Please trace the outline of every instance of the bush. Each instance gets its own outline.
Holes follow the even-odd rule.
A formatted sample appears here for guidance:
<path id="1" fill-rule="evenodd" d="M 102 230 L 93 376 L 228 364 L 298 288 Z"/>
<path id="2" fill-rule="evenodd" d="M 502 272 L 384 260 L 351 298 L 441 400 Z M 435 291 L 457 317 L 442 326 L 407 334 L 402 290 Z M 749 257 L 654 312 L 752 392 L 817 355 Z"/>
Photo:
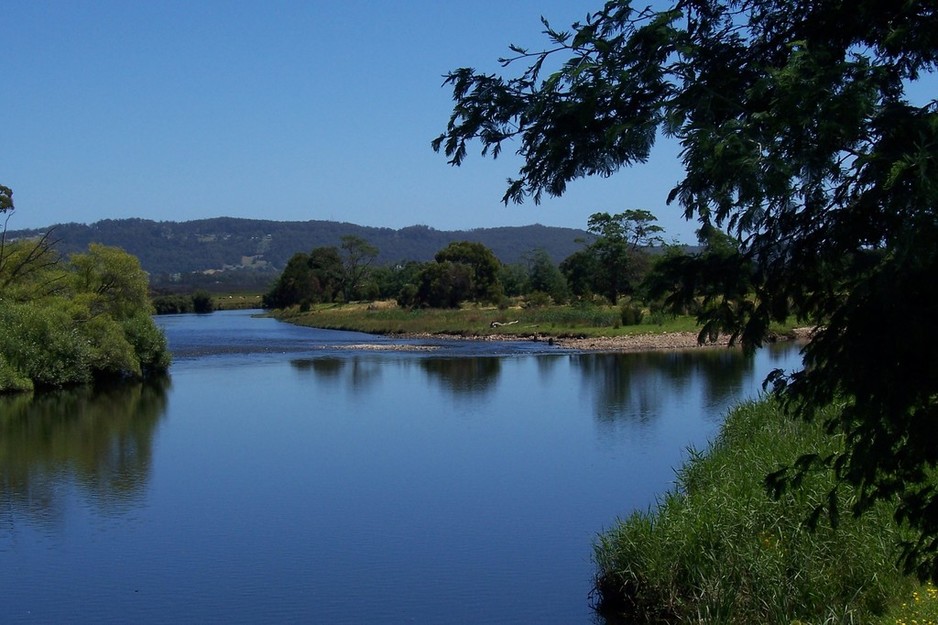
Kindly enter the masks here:
<path id="1" fill-rule="evenodd" d="M 9 392 L 13 392 L 32 391 L 34 387 L 32 381 L 21 374 L 8 363 L 2 353 L 0 353 L 0 393 Z"/>
<path id="2" fill-rule="evenodd" d="M 540 291 L 535 291 L 525 296 L 523 304 L 524 308 L 539 308 L 548 306 L 552 304 L 552 299 L 547 293 Z"/>
<path id="3" fill-rule="evenodd" d="M 411 308 L 415 306 L 417 302 L 417 296 L 418 288 L 413 284 L 405 284 L 401 289 L 396 299 L 397 304 L 402 308 Z"/>
<path id="4" fill-rule="evenodd" d="M 637 325 L 641 324 L 644 316 L 644 313 L 641 307 L 635 306 L 629 303 L 626 303 L 621 306 L 620 313 L 621 324 L 625 326 Z"/>
<path id="5" fill-rule="evenodd" d="M 165 336 L 149 315 L 141 312 L 123 322 L 124 331 L 128 341 L 133 346 L 134 352 L 139 362 L 141 373 L 145 376 L 166 371 L 170 364 L 170 355 Z"/>
<path id="6" fill-rule="evenodd" d="M 198 314 L 205 314 L 212 313 L 215 309 L 213 300 L 210 294 L 204 291 L 196 291 L 191 298 L 193 311 Z"/>
<path id="7" fill-rule="evenodd" d="M 183 295 L 162 295 L 153 298 L 152 303 L 156 314 L 160 315 L 167 314 L 180 314 L 193 312 L 193 298 Z"/>
<path id="8" fill-rule="evenodd" d="M 0 342 L 5 360 L 14 372 L 10 379 L 27 378 L 37 387 L 55 387 L 90 382 L 92 357 L 90 344 L 77 330 L 70 315 L 66 311 L 66 303 L 58 298 L 36 303 L 13 304 L 0 306 Z M 13 388 L 0 388 L 5 391 Z"/>

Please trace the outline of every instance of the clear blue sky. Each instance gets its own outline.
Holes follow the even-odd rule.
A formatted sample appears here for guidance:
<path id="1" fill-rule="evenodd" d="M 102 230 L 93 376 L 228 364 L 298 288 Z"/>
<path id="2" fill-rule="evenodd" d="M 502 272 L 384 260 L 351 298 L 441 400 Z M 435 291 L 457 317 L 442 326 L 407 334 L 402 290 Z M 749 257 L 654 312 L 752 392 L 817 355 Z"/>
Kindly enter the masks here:
<path id="1" fill-rule="evenodd" d="M 440 86 L 444 72 L 465 65 L 492 72 L 510 43 L 536 48 L 544 42 L 538 17 L 544 15 L 556 26 L 566 26 L 601 6 L 602 0 L 344 1 L 243 1 L 9 0 L 0 9 L 4 31 L 0 70 L 3 96 L 0 100 L 0 183 L 12 188 L 17 209 L 8 226 L 13 229 L 131 217 L 176 221 L 222 216 L 291 220 L 324 219 L 395 228 L 421 224 L 444 230 L 538 223 L 583 228 L 590 213 L 638 208 L 654 211 L 670 239 L 692 242 L 696 224 L 682 221 L 678 207 L 665 205 L 666 194 L 681 175 L 675 145 L 662 145 L 650 163 L 605 179 L 574 181 L 565 197 L 517 206 L 500 204 L 506 178 L 517 172 L 517 158 L 507 154 L 495 161 L 476 157 L 457 169 L 429 148 L 430 141 L 444 129 L 451 109 L 451 91 Z"/>
<path id="2" fill-rule="evenodd" d="M 17 209 L 9 224 L 12 229 L 130 217 L 173 221 L 222 216 L 294 220 L 324 219 L 395 228 L 421 223 L 444 230 L 538 223 L 583 228 L 591 212 L 644 208 L 655 212 L 672 238 L 692 240 L 694 226 L 683 222 L 676 207 L 665 208 L 666 195 L 681 173 L 673 152 L 661 162 L 610 179 L 574 182 L 565 198 L 505 207 L 500 202 L 506 178 L 515 174 L 518 163 L 511 154 L 493 160 L 472 157 L 462 168 L 452 168 L 428 144 L 446 127 L 452 93 L 441 85 L 444 72 L 464 65 L 494 71 L 509 42 L 535 47 L 544 42 L 539 16 L 565 27 L 603 5 L 601 0 L 345 1 L 198 2 L 167 0 L 157 2 L 26 0 L 4 2 L 0 12 L 4 33 L 0 69 L 3 96 L 0 100 L 0 183 L 12 188 Z"/>

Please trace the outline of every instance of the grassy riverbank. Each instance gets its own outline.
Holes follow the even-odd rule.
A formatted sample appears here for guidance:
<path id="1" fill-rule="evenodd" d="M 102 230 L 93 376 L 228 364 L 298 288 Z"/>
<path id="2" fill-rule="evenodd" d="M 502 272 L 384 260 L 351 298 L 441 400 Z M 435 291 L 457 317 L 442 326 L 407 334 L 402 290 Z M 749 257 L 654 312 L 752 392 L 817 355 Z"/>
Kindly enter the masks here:
<path id="1" fill-rule="evenodd" d="M 636 622 L 773 624 L 810 623 L 938 623 L 938 594 L 933 586 L 920 586 L 896 568 L 901 530 L 893 523 L 891 509 L 882 505 L 857 520 L 845 512 L 835 528 L 823 518 L 814 532 L 806 530 L 804 522 L 833 485 L 832 475 L 815 474 L 777 501 L 768 496 L 763 486 L 764 476 L 808 450 L 823 453 L 835 451 L 839 442 L 823 432 L 822 425 L 787 419 L 771 399 L 741 406 L 729 415 L 715 444 L 704 453 L 693 453 L 690 461 L 678 472 L 676 489 L 664 496 L 653 510 L 634 513 L 601 536 L 596 548 L 598 600 L 604 613 L 628 616 Z"/>
<path id="2" fill-rule="evenodd" d="M 623 323 L 622 307 L 594 304 L 534 307 L 525 308 L 518 306 L 503 308 L 470 305 L 459 309 L 410 309 L 398 307 L 394 302 L 371 302 L 373 303 L 329 304 L 316 305 L 303 313 L 297 308 L 274 312 L 277 318 L 297 324 L 329 329 L 350 330 L 381 334 L 404 334 L 455 335 L 469 337 L 497 336 L 512 337 L 613 337 L 652 334 L 696 333 L 699 329 L 693 316 L 655 315 L 646 310 L 640 312 L 637 323 Z M 791 330 L 790 326 L 775 329 L 781 334 Z M 500 325 L 492 327 L 493 322 Z"/>

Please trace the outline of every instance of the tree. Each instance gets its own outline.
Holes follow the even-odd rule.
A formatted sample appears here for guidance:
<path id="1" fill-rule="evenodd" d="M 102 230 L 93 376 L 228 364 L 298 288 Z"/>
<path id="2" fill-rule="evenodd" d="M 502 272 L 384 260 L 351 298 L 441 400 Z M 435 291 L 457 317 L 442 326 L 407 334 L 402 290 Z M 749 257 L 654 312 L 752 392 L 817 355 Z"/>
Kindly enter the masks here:
<path id="1" fill-rule="evenodd" d="M 546 251 L 542 248 L 538 248 L 525 257 L 528 264 L 528 292 L 541 292 L 550 295 L 554 302 L 563 303 L 568 299 L 567 284 L 562 273 Z"/>
<path id="2" fill-rule="evenodd" d="M 753 266 L 740 252 L 738 243 L 728 235 L 711 226 L 705 226 L 698 230 L 698 240 L 702 248 L 699 252 L 690 255 L 680 248 L 667 250 L 650 271 L 643 281 L 642 289 L 650 299 L 662 301 L 666 309 L 678 314 L 700 313 L 706 311 L 700 318 L 706 319 L 700 334 L 710 339 L 716 339 L 725 319 L 733 315 L 732 302 L 746 297 L 753 292 Z"/>
<path id="3" fill-rule="evenodd" d="M 597 271 L 592 278 L 593 289 L 604 296 L 614 305 L 620 295 L 632 293 L 636 284 L 640 281 L 648 267 L 647 254 L 643 248 L 662 242 L 659 234 L 663 229 L 653 223 L 658 219 L 647 210 L 627 210 L 622 213 L 611 215 L 605 212 L 595 213 L 589 218 L 587 230 L 598 237 L 587 249 L 595 257 Z"/>
<path id="4" fill-rule="evenodd" d="M 341 238 L 341 248 L 345 254 L 344 261 L 344 289 L 347 299 L 357 298 L 371 266 L 378 254 L 379 249 L 360 237 L 352 235 L 346 235 Z"/>
<path id="5" fill-rule="evenodd" d="M 471 270 L 472 281 L 469 292 L 465 294 L 464 299 L 471 299 L 482 302 L 497 302 L 501 296 L 502 292 L 498 279 L 501 264 L 492 251 L 480 242 L 459 241 L 451 243 L 436 253 L 435 258 L 438 263 L 450 262 L 467 265 Z"/>
<path id="6" fill-rule="evenodd" d="M 344 264 L 337 248 L 332 246 L 314 248 L 309 255 L 309 266 L 313 277 L 318 284 L 319 291 L 314 296 L 314 301 L 332 302 L 341 297 L 347 300 L 350 294 L 344 291 L 346 284 L 346 274 Z"/>
<path id="7" fill-rule="evenodd" d="M 150 311 L 149 286 L 147 274 L 143 271 L 137 258 L 119 248 L 92 243 L 86 253 L 75 254 L 70 258 L 73 286 L 77 297 L 89 298 L 89 306 L 93 313 L 106 312 L 116 320 L 125 320 L 140 311 Z"/>
<path id="8" fill-rule="evenodd" d="M 298 252 L 291 257 L 283 271 L 271 288 L 262 298 L 262 303 L 265 308 L 286 308 L 293 305 L 311 302 L 314 296 L 319 290 L 319 285 L 312 273 L 309 263 L 309 254 Z"/>
<path id="9" fill-rule="evenodd" d="M 164 372 L 169 367 L 169 354 L 163 334 L 152 320 L 146 273 L 142 271 L 136 258 L 116 248 L 93 244 L 86 253 L 74 254 L 69 262 L 46 262 L 41 254 L 22 266 L 20 252 L 28 259 L 36 243 L 16 241 L 10 246 L 11 258 L 24 269 L 13 276 L 0 297 L 0 393 L 81 384 L 103 379 L 139 378 Z"/>
<path id="10" fill-rule="evenodd" d="M 2 214 L 14 210 L 13 193 L 11 189 L 3 185 L 0 185 L 0 214 Z"/>
<path id="11" fill-rule="evenodd" d="M 662 242 L 659 234 L 664 229 L 654 223 L 658 219 L 648 210 L 627 210 L 619 214 L 611 215 L 606 212 L 595 213 L 589 217 L 587 229 L 596 238 L 583 249 L 571 255 L 561 265 L 561 270 L 566 277 L 572 291 L 580 297 L 595 294 L 601 295 L 615 305 L 620 295 L 631 295 L 648 271 L 650 263 L 647 248 Z"/>
<path id="12" fill-rule="evenodd" d="M 415 296 L 415 303 L 434 308 L 457 308 L 461 301 L 465 300 L 473 288 L 473 268 L 467 264 L 444 260 L 439 262 L 427 264 L 419 276 Z"/>
<path id="13" fill-rule="evenodd" d="M 508 297 L 516 297 L 524 294 L 530 292 L 529 279 L 529 269 L 525 263 L 519 262 L 508 264 L 503 264 L 500 269 L 498 279 L 503 291 L 504 295 Z"/>
<path id="14" fill-rule="evenodd" d="M 560 263 L 559 269 L 565 278 L 572 294 L 580 298 L 590 298 L 596 290 L 594 279 L 600 272 L 597 258 L 588 247 L 573 253 Z"/>
<path id="15" fill-rule="evenodd" d="M 563 194 L 569 181 L 589 175 L 610 176 L 620 168 L 645 162 L 659 133 L 679 140 L 685 175 L 668 194 L 688 218 L 729 232 L 739 249 L 721 260 L 747 283 L 747 292 L 726 292 L 702 310 L 703 338 L 722 331 L 751 348 L 763 343 L 771 322 L 794 315 L 818 329 L 805 351 L 805 370 L 775 378 L 775 388 L 790 408 L 807 417 L 837 397 L 845 408 L 827 424 L 831 432 L 846 437 L 846 451 L 835 456 L 802 458 L 797 467 L 774 476 L 786 484 L 804 470 L 820 465 L 832 467 L 840 479 L 860 487 L 855 513 L 882 499 L 897 502 L 897 519 L 918 531 L 918 539 L 906 545 L 904 562 L 909 569 L 938 580 L 938 490 L 933 486 L 938 453 L 938 291 L 934 287 L 938 264 L 938 101 L 911 103 L 908 88 L 938 65 L 938 4 L 932 1 L 830 0 L 679 0 L 667 10 L 633 9 L 629 0 L 612 0 L 565 32 L 544 23 L 548 49 L 532 52 L 514 45 L 503 66 L 526 65 L 512 78 L 462 68 L 447 75 L 456 102 L 448 126 L 431 144 L 458 166 L 466 157 L 469 142 L 480 141 L 482 154 L 499 155 L 506 141 L 516 140 L 522 165 L 503 196 L 505 202 Z M 826 509 L 836 520 L 837 490 L 831 492 Z"/>
<path id="16" fill-rule="evenodd" d="M 215 308 L 213 299 L 209 293 L 203 290 L 196 290 L 191 297 L 191 301 L 193 312 L 200 314 L 208 314 L 214 312 Z"/>
<path id="17" fill-rule="evenodd" d="M 40 288 L 49 293 L 57 288 L 62 276 L 60 272 L 51 277 L 47 270 L 56 267 L 60 261 L 60 255 L 54 248 L 56 241 L 52 239 L 52 229 L 32 241 L 15 241 L 9 244 L 6 237 L 9 220 L 15 210 L 13 199 L 13 191 L 8 187 L 0 185 L 0 215 L 6 214 L 0 236 L 0 295 L 9 294 L 11 286 L 41 276 L 43 283 Z M 27 290 L 30 296 L 34 295 L 36 286 Z M 14 298 L 19 295 L 13 292 Z"/>

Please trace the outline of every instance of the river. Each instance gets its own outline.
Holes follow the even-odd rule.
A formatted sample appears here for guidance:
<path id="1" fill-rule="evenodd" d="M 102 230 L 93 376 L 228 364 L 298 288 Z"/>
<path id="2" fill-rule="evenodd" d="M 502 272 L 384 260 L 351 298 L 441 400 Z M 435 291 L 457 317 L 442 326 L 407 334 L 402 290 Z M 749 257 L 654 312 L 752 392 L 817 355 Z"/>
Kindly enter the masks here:
<path id="1" fill-rule="evenodd" d="M 169 378 L 158 382 L 0 399 L 0 583 L 4 623 L 308 623 L 573 624 L 602 623 L 591 610 L 592 548 L 597 534 L 634 510 L 648 508 L 668 487 L 689 446 L 705 447 L 730 405 L 759 393 L 762 380 L 771 369 L 797 367 L 799 353 L 790 345 L 761 350 L 751 357 L 726 349 L 630 354 L 583 354 L 536 343 L 409 341 L 410 351 L 393 351 L 387 338 L 298 327 L 237 312 L 159 317 L 175 356 Z"/>

